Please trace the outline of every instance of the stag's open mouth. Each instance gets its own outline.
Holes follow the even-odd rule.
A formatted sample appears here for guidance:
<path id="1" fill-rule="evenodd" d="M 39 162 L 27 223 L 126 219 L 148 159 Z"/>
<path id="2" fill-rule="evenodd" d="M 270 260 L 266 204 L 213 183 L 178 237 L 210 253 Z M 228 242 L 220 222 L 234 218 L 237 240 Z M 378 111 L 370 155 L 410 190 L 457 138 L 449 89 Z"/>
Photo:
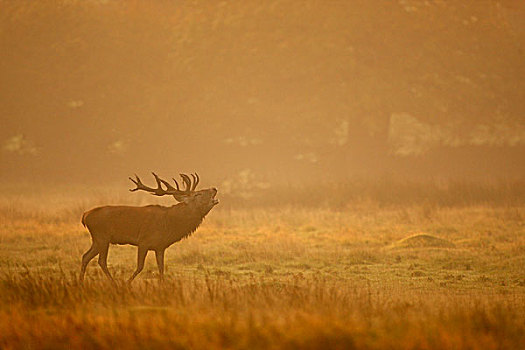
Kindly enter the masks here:
<path id="1" fill-rule="evenodd" d="M 215 191 L 215 194 L 212 196 L 211 201 L 212 205 L 217 205 L 219 202 L 219 200 L 215 198 L 215 197 L 217 193 L 216 189 Z"/>

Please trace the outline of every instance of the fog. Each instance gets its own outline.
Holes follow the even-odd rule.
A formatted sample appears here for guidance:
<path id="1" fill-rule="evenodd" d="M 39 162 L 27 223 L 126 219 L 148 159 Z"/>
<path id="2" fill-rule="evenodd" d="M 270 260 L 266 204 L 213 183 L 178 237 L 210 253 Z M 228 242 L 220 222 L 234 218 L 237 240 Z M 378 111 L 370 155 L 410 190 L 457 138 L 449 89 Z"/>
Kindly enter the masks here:
<path id="1" fill-rule="evenodd" d="M 520 1 L 214 1 L 4 1 L 0 1 L 0 177 L 3 181 L 95 183 L 125 182 L 134 172 L 145 176 L 153 169 L 168 178 L 182 172 L 198 172 L 206 183 L 234 184 L 237 178 L 264 183 L 312 183 L 356 178 L 463 179 L 524 178 L 525 165 L 525 3 Z"/>

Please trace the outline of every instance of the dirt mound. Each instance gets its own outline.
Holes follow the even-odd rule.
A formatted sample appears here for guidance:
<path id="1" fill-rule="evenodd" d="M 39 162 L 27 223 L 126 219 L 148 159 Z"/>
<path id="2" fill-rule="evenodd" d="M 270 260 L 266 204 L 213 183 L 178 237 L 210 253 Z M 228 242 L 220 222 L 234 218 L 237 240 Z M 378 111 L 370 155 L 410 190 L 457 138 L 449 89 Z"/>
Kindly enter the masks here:
<path id="1" fill-rule="evenodd" d="M 423 248 L 427 247 L 438 248 L 452 248 L 456 246 L 453 243 L 447 240 L 428 234 L 417 234 L 404 238 L 392 244 L 391 248 Z"/>

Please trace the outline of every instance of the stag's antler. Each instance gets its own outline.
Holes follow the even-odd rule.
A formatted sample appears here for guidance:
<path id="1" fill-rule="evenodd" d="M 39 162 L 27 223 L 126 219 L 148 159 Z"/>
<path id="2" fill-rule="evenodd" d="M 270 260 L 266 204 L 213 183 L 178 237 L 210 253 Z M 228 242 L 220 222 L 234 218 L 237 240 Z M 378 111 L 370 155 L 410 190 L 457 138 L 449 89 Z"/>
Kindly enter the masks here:
<path id="1" fill-rule="evenodd" d="M 142 183 L 139 177 L 135 174 L 136 179 L 130 178 L 132 177 L 128 178 L 138 187 L 129 190 L 132 192 L 139 190 L 142 190 L 158 196 L 162 196 L 167 194 L 162 188 L 160 183 L 160 179 L 158 177 L 155 173 L 152 173 L 154 176 L 156 180 L 157 184 L 157 188 L 148 187 Z"/>
<path id="2" fill-rule="evenodd" d="M 156 174 L 152 172 L 153 175 L 157 184 L 157 188 L 148 187 L 142 183 L 139 177 L 135 174 L 135 179 L 129 178 L 137 187 L 129 190 L 133 192 L 138 190 L 142 190 L 150 193 L 157 196 L 171 195 L 178 201 L 183 201 L 184 197 L 189 195 L 195 191 L 196 187 L 200 180 L 197 173 L 191 174 L 192 180 L 188 175 L 180 173 L 180 175 L 186 187 L 185 190 L 181 190 L 177 181 L 174 178 L 173 181 L 175 182 L 176 188 L 171 185 L 166 181 L 162 179 Z M 163 185 L 167 188 L 165 189 L 161 186 Z"/>
<path id="3" fill-rule="evenodd" d="M 194 191 L 200 180 L 200 179 L 197 173 L 193 174 L 191 174 L 192 177 L 194 182 L 191 190 Z"/>

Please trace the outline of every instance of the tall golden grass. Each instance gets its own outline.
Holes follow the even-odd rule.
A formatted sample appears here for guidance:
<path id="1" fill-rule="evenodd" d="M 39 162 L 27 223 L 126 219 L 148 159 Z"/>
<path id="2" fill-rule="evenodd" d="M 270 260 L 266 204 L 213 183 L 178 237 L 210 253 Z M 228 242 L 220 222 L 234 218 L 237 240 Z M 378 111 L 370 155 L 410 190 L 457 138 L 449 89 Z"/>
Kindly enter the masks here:
<path id="1" fill-rule="evenodd" d="M 328 277 L 244 278 L 210 274 L 187 276 L 179 275 L 160 286 L 155 282 L 144 281 L 132 287 L 112 287 L 103 281 L 92 281 L 80 287 L 75 280 L 67 276 L 53 277 L 28 273 L 16 276 L 8 275 L 3 278 L 3 306 L 0 314 L 1 344 L 3 348 L 112 348 L 116 346 L 120 348 L 313 348 L 476 348 L 481 349 L 504 348 L 517 348 L 524 342 L 523 327 L 524 297 L 493 292 L 474 291 L 460 293 L 444 288 L 435 290 L 407 288 L 396 282 L 369 283 L 332 280 Z"/>

